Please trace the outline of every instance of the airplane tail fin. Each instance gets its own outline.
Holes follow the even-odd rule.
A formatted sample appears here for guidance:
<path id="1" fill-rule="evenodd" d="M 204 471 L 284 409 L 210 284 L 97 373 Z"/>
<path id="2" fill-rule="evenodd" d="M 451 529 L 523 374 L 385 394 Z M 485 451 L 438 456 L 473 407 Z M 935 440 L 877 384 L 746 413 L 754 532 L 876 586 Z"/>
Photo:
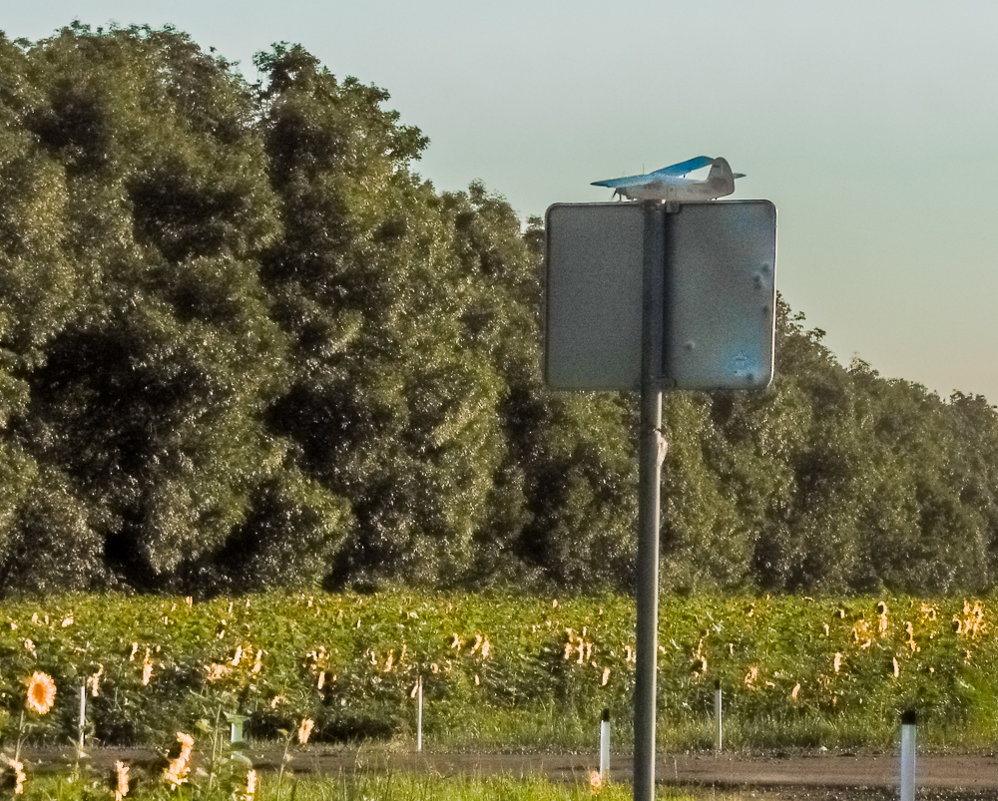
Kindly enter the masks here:
<path id="1" fill-rule="evenodd" d="M 729 164 L 726 159 L 722 157 L 714 158 L 707 178 L 707 182 L 718 191 L 718 197 L 730 194 L 734 192 L 734 179 L 740 177 L 744 177 L 744 174 L 733 174 Z"/>

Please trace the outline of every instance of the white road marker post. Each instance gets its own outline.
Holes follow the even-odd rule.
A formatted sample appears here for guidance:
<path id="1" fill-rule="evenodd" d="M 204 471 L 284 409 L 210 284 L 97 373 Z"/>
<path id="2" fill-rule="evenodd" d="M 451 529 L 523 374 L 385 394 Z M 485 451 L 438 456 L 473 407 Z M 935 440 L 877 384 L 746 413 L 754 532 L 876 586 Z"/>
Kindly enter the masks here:
<path id="1" fill-rule="evenodd" d="M 901 717 L 901 765 L 900 788 L 900 801 L 914 801 L 915 795 L 916 741 L 917 714 L 915 710 L 909 709 L 904 712 Z"/>
<path id="2" fill-rule="evenodd" d="M 714 710 L 716 727 L 715 738 L 715 751 L 721 752 L 723 743 L 722 712 L 722 692 L 720 680 L 715 680 L 715 689 Z"/>
<path id="3" fill-rule="evenodd" d="M 82 685 L 80 689 L 79 722 L 78 727 L 78 747 L 82 750 L 84 746 L 85 736 L 86 714 L 86 685 Z"/>
<path id="4" fill-rule="evenodd" d="M 230 726 L 230 744 L 240 743 L 244 742 L 244 724 L 246 716 L 235 714 L 226 713 L 226 718 Z"/>
<path id="5" fill-rule="evenodd" d="M 422 727 L 423 705 L 423 694 L 422 677 L 420 673 L 417 679 L 417 747 L 416 749 L 418 753 L 422 751 Z"/>
<path id="6" fill-rule="evenodd" d="M 600 777 L 603 782 L 607 781 L 609 777 L 610 753 L 610 713 L 609 709 L 604 709 L 602 715 L 600 730 L 600 766 L 599 771 Z"/>

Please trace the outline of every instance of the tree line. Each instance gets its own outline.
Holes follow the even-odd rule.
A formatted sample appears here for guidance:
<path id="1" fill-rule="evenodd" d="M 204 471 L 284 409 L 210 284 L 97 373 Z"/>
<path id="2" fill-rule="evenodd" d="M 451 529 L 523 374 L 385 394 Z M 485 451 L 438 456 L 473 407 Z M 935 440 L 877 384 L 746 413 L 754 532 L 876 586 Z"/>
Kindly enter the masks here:
<path id="1" fill-rule="evenodd" d="M 388 92 L 350 77 L 340 80 L 299 45 L 278 44 L 256 56 L 257 84 L 174 28 L 91 28 L 75 23 L 44 41 L 0 41 L 0 593 L 122 589 L 218 593 L 277 587 L 522 587 L 591 591 L 631 589 L 636 551 L 636 397 L 618 393 L 551 394 L 541 382 L 543 223 L 520 218 L 502 197 L 476 182 L 463 192 L 439 192 L 414 169 L 427 139 L 386 107 Z M 801 315 L 780 304 L 777 379 L 765 393 L 671 394 L 665 412 L 671 448 L 664 477 L 662 562 L 666 586 L 675 590 L 966 591 L 992 587 L 998 566 L 998 416 L 983 397 L 958 394 L 944 400 L 917 384 L 883 378 L 867 363 L 839 364 Z"/>

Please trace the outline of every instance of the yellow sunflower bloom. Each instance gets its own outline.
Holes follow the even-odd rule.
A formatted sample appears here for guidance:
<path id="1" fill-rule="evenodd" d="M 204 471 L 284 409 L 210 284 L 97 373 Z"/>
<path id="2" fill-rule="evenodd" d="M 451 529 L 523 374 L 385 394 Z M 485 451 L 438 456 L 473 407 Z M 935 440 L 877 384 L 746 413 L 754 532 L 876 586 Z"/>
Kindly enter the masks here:
<path id="1" fill-rule="evenodd" d="M 35 671 L 29 681 L 27 692 L 27 709 L 41 715 L 43 715 L 50 711 L 54 703 L 56 692 L 56 687 L 52 678 L 43 672 Z"/>

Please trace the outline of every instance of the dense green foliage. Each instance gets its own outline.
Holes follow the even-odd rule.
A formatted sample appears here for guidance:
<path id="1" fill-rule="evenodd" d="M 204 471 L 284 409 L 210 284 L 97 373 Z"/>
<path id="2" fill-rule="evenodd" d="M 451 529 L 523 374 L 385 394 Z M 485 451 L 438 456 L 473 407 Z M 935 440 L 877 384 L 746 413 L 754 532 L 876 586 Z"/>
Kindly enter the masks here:
<path id="1" fill-rule="evenodd" d="M 0 741 L 9 746 L 18 735 L 27 679 L 40 670 L 55 679 L 55 706 L 45 716 L 27 712 L 29 742 L 75 740 L 81 687 L 87 691 L 87 736 L 91 743 L 168 745 L 180 730 L 203 739 L 212 722 L 226 713 L 245 715 L 247 735 L 277 740 L 309 718 L 315 741 L 408 739 L 414 735 L 417 679 L 424 681 L 424 738 L 435 747 L 591 747 L 602 709 L 609 708 L 618 725 L 614 742 L 627 746 L 633 705 L 635 612 L 632 601 L 620 596 L 542 598 L 493 594 L 292 594 L 279 592 L 200 601 L 178 597 L 81 595 L 8 603 L 0 617 Z M 659 624 L 659 732 L 665 747 L 711 747 L 714 685 L 719 681 L 725 695 L 727 741 L 732 747 L 886 745 L 894 740 L 900 710 L 918 707 L 928 741 L 981 747 L 998 737 L 998 607 L 993 599 L 930 599 L 866 596 L 839 602 L 832 598 L 674 596 L 663 600 Z"/>
<path id="2" fill-rule="evenodd" d="M 635 399 L 622 394 L 548 394 L 540 380 L 542 227 L 536 219 L 524 225 L 504 200 L 475 183 L 465 192 L 439 193 L 412 169 L 427 140 L 385 107 L 386 91 L 334 76 L 299 46 L 277 45 L 257 57 L 257 85 L 177 31 L 140 28 L 97 30 L 75 25 L 42 42 L 0 40 L 0 593 L 112 588 L 214 593 L 277 587 L 376 587 L 401 582 L 427 587 L 523 586 L 587 591 L 630 588 L 635 561 Z M 946 401 L 914 384 L 882 378 L 861 361 L 844 368 L 785 306 L 778 336 L 778 379 L 767 393 L 670 396 L 663 542 L 665 577 L 673 589 L 876 590 L 973 591 L 993 586 L 998 569 L 998 418 L 983 398 L 957 394 Z"/>

